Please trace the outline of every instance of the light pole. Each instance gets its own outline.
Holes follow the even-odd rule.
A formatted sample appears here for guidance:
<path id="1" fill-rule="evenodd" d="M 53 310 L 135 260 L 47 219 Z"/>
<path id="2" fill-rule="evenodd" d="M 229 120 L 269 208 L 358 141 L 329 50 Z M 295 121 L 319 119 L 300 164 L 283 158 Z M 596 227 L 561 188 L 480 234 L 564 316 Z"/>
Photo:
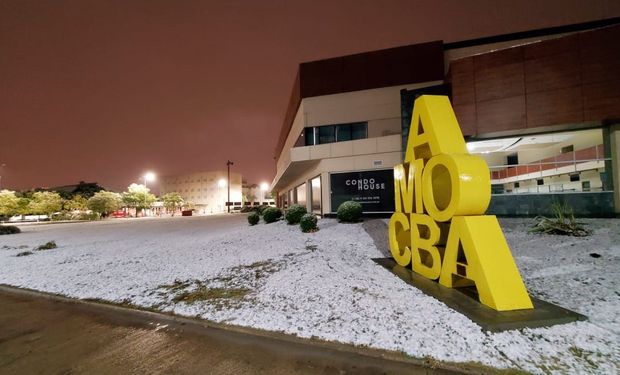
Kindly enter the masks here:
<path id="1" fill-rule="evenodd" d="M 155 174 L 152 172 L 147 172 L 144 176 L 144 187 L 145 185 L 144 199 L 145 215 L 143 216 L 146 216 L 147 196 L 148 192 L 147 187 L 147 181 L 151 182 L 155 180 Z"/>
<path id="2" fill-rule="evenodd" d="M 232 161 L 228 160 L 227 161 L 227 184 L 228 192 L 227 201 L 228 213 L 230 213 L 230 166 L 234 164 Z"/>

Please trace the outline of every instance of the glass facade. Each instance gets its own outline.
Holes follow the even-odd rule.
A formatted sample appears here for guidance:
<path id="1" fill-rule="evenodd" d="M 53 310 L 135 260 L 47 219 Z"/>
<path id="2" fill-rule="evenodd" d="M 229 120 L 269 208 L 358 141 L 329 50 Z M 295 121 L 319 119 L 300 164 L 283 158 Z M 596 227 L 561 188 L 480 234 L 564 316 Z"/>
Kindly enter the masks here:
<path id="1" fill-rule="evenodd" d="M 304 183 L 296 187 L 296 195 L 297 201 L 296 203 L 303 206 L 306 206 L 307 202 L 306 195 L 306 183 Z"/>
<path id="2" fill-rule="evenodd" d="M 355 140 L 368 138 L 368 127 L 367 122 L 356 122 L 358 123 L 353 123 L 306 128 L 304 130 L 305 146 Z"/>

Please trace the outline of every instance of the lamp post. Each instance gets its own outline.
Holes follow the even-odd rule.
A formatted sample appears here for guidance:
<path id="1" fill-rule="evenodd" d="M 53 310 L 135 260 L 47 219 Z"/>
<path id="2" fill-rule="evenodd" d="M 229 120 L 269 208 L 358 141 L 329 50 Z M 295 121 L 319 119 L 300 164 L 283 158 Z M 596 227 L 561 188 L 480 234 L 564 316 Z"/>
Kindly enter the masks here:
<path id="1" fill-rule="evenodd" d="M 146 216 L 147 194 L 148 194 L 147 187 L 147 181 L 149 181 L 151 182 L 155 180 L 155 174 L 152 172 L 147 172 L 144 176 L 144 187 L 145 185 L 144 199 L 145 215 L 143 216 Z"/>
<path id="2" fill-rule="evenodd" d="M 227 184 L 228 192 L 227 201 L 228 213 L 230 213 L 230 166 L 234 164 L 232 161 L 228 160 L 227 161 Z"/>

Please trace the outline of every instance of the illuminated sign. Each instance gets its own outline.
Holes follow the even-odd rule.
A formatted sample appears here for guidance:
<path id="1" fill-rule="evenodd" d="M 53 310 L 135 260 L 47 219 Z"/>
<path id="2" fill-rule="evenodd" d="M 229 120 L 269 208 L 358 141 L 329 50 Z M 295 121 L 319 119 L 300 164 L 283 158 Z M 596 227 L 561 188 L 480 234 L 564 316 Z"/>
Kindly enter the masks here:
<path id="1" fill-rule="evenodd" d="M 394 167 L 395 212 L 389 221 L 389 238 L 391 253 L 397 263 L 404 267 L 411 266 L 413 271 L 446 287 L 476 286 L 481 303 L 499 311 L 529 309 L 533 307 L 496 217 L 484 214 L 489 204 L 491 195 L 490 174 L 485 160 L 468 153 L 464 139 L 448 98 L 444 96 L 431 96 L 426 95 L 418 98 L 415 102 L 404 163 Z"/>

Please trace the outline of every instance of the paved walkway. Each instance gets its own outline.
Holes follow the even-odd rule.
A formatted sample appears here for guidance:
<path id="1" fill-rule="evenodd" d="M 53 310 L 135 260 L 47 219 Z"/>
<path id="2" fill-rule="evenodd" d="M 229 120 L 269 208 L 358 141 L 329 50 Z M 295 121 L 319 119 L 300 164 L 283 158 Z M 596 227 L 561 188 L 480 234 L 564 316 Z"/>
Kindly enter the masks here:
<path id="1" fill-rule="evenodd" d="M 453 374 L 448 370 L 429 369 L 412 360 L 387 358 L 380 352 L 358 350 L 344 346 L 316 343 L 267 333 L 260 335 L 214 327 L 199 321 L 93 303 L 88 303 L 23 291 L 8 287 L 0 287 L 0 374 L 77 374 L 81 373 L 96 374 L 142 373 L 208 374 Z"/>

